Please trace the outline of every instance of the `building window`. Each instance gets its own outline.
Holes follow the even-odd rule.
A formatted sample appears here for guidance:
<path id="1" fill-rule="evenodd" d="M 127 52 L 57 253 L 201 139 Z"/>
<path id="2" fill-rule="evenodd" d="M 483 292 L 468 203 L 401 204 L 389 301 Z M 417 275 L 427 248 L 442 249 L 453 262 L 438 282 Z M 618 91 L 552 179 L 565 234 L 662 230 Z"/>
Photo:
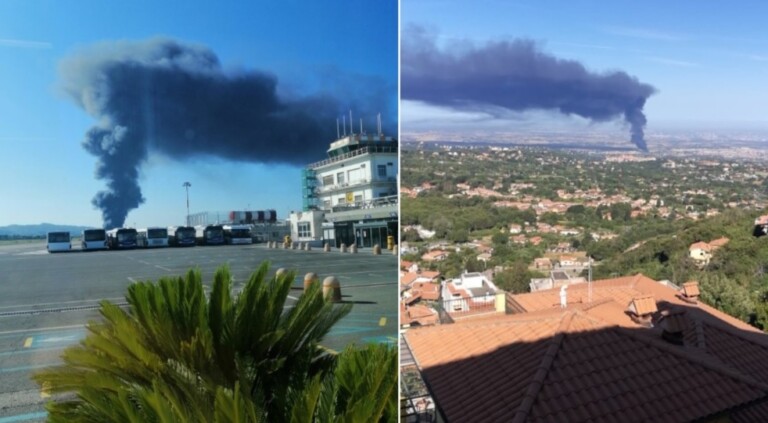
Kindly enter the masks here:
<path id="1" fill-rule="evenodd" d="M 324 200 L 323 203 L 323 207 L 325 210 L 330 209 L 331 205 L 331 200 Z"/>
<path id="2" fill-rule="evenodd" d="M 297 226 L 298 236 L 300 238 L 304 238 L 311 237 L 311 226 L 310 222 L 298 222 Z"/>
<path id="3" fill-rule="evenodd" d="M 344 172 L 338 172 L 337 175 L 337 182 L 338 184 L 342 184 L 345 182 L 344 179 Z"/>
<path id="4" fill-rule="evenodd" d="M 329 186 L 333 185 L 333 175 L 327 175 L 322 178 L 322 185 L 325 186 Z"/>
<path id="5" fill-rule="evenodd" d="M 338 205 L 342 205 L 346 204 L 346 200 L 345 197 L 338 197 L 337 203 Z"/>
<path id="6" fill-rule="evenodd" d="M 387 169 L 386 165 L 378 165 L 377 168 L 378 172 L 378 176 L 381 178 L 386 178 L 387 174 Z"/>
<path id="7" fill-rule="evenodd" d="M 354 198 L 355 203 L 362 203 L 363 200 L 363 196 L 361 195 L 355 195 Z"/>

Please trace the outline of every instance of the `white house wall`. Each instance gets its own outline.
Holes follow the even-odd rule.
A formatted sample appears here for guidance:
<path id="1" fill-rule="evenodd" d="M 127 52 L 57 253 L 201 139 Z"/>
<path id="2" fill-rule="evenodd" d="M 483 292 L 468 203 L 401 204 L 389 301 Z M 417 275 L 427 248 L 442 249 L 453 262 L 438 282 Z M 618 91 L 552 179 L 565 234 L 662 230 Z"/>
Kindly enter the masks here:
<path id="1" fill-rule="evenodd" d="M 309 242 L 315 245 L 319 245 L 319 242 L 322 240 L 323 234 L 322 226 L 324 218 L 324 213 L 320 211 L 309 211 L 305 212 L 294 212 L 290 214 L 289 221 L 290 219 L 291 236 L 292 240 L 298 242 Z M 310 232 L 309 236 L 300 236 L 298 229 L 300 223 L 308 223 L 310 226 Z"/>
<path id="2" fill-rule="evenodd" d="M 325 208 L 352 203 L 367 201 L 396 192 L 397 176 L 397 155 L 377 153 L 364 155 L 333 163 L 316 169 L 316 175 L 319 193 L 318 197 L 320 206 Z M 386 165 L 387 173 L 386 177 L 380 178 L 378 172 L 378 165 Z M 333 181 L 329 186 L 323 182 Z M 338 180 L 341 172 L 342 180 Z"/>

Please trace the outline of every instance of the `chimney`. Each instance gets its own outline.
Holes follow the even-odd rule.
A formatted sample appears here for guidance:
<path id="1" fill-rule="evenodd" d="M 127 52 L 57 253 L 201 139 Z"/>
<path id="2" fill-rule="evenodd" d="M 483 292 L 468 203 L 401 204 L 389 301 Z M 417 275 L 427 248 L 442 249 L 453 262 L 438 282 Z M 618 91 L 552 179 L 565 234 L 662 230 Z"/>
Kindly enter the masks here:
<path id="1" fill-rule="evenodd" d="M 649 328 L 653 327 L 652 319 L 653 313 L 657 312 L 658 310 L 656 303 L 653 296 L 647 295 L 649 296 L 637 297 L 630 302 L 626 311 L 627 313 L 633 321 L 645 327 Z"/>
<path id="2" fill-rule="evenodd" d="M 662 339 L 670 343 L 681 346 L 684 345 L 684 332 L 688 327 L 688 323 L 685 310 L 665 310 L 661 312 L 661 316 L 657 323 L 662 328 Z"/>
<path id="3" fill-rule="evenodd" d="M 698 298 L 700 294 L 699 285 L 697 281 L 690 281 L 683 284 L 682 287 L 678 293 L 677 296 L 684 301 L 693 304 L 697 304 Z"/>
<path id="4" fill-rule="evenodd" d="M 561 287 L 560 292 L 560 304 L 561 308 L 566 308 L 567 306 L 567 284 L 566 284 Z"/>

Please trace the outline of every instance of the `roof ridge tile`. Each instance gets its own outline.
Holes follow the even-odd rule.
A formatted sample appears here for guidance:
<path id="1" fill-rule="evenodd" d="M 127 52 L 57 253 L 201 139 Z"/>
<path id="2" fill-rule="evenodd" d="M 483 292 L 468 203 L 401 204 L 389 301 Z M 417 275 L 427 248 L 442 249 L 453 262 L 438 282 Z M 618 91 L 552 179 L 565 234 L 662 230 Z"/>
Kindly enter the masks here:
<path id="1" fill-rule="evenodd" d="M 563 340 L 572 321 L 576 313 L 572 311 L 563 314 L 560 324 L 556 330 L 555 334 L 549 342 L 549 345 L 524 394 L 520 405 L 514 415 L 512 423 L 522 423 L 526 421 L 534 403 L 535 402 L 548 373 L 558 353 Z"/>

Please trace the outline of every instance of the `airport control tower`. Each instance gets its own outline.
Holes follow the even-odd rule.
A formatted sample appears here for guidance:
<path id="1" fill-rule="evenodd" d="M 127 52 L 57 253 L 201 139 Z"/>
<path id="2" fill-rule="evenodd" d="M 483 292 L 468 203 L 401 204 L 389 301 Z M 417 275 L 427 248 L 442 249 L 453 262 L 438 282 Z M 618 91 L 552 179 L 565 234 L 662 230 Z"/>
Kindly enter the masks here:
<path id="1" fill-rule="evenodd" d="M 380 124 L 377 134 L 355 133 L 343 134 L 329 146 L 327 159 L 308 165 L 302 172 L 303 211 L 290 213 L 292 239 L 301 242 L 310 242 L 320 245 L 328 240 L 332 246 L 356 244 L 360 247 L 387 246 L 387 235 L 397 236 L 398 218 L 398 139 L 383 135 Z"/>

